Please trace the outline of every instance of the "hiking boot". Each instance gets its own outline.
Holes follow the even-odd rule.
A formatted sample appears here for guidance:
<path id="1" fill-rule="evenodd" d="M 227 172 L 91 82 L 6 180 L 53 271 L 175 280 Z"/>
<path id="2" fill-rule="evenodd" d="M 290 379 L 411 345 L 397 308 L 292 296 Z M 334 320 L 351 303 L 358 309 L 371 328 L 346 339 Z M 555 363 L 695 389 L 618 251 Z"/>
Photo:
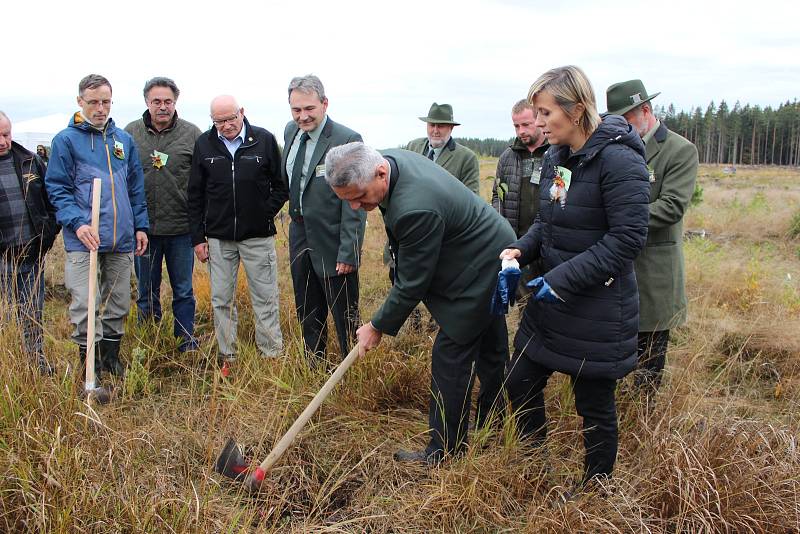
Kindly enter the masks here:
<path id="1" fill-rule="evenodd" d="M 103 370 L 108 372 L 117 377 L 123 377 L 125 373 L 125 365 L 120 361 L 119 356 L 121 341 L 121 336 L 117 338 L 102 338 L 99 343 L 99 351 L 101 356 L 102 366 Z"/>
<path id="2" fill-rule="evenodd" d="M 415 463 L 432 467 L 438 466 L 443 460 L 443 456 L 442 452 L 429 454 L 426 450 L 414 451 L 401 450 L 394 452 L 394 460 L 403 463 Z"/>

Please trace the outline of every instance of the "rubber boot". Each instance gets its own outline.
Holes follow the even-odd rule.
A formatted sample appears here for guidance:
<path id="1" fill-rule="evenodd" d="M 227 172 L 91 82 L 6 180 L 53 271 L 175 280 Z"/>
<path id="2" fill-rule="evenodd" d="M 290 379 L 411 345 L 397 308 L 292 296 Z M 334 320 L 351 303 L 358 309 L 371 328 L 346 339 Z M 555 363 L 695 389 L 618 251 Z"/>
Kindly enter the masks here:
<path id="1" fill-rule="evenodd" d="M 125 373 L 125 365 L 120 361 L 119 356 L 121 341 L 121 336 L 114 338 L 103 337 L 99 343 L 99 350 L 101 354 L 102 364 L 102 368 L 106 371 L 117 377 L 123 377 Z"/>
<path id="2" fill-rule="evenodd" d="M 95 343 L 95 357 L 94 361 L 95 379 L 96 382 L 99 383 L 101 376 L 102 371 L 102 367 L 99 356 L 99 343 Z M 87 347 L 82 345 L 78 345 L 79 351 L 80 369 L 82 374 L 81 379 L 85 376 L 85 369 L 87 353 Z"/>

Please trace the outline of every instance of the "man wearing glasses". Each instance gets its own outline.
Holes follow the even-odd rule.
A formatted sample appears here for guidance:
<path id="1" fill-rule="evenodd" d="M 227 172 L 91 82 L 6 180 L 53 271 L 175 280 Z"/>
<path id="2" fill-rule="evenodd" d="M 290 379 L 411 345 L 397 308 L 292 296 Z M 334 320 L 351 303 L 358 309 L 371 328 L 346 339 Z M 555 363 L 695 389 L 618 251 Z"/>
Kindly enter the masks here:
<path id="1" fill-rule="evenodd" d="M 88 320 L 96 321 L 96 372 L 107 371 L 121 377 L 125 369 L 119 358 L 120 345 L 130 305 L 130 274 L 134 255 L 141 256 L 147 248 L 148 218 L 142 169 L 133 139 L 126 131 L 117 128 L 110 116 L 112 90 L 110 82 L 103 76 L 91 74 L 80 80 L 77 102 L 81 109 L 74 114 L 67 127 L 54 137 L 45 180 L 48 195 L 56 211 L 57 220 L 63 227 L 66 252 L 65 283 L 72 296 L 69 312 L 74 329 L 72 338 L 78 344 L 81 361 L 85 361 Z M 100 318 L 88 318 L 89 255 L 92 250 L 98 250 L 99 283 L 98 310 L 103 309 Z M 93 182 L 94 178 L 102 178 L 102 192 L 99 221 L 99 235 L 90 227 Z"/>
<path id="2" fill-rule="evenodd" d="M 254 315 L 256 344 L 263 357 L 278 357 L 284 345 L 280 331 L 274 218 L 288 198 L 288 189 L 281 178 L 279 149 L 274 136 L 266 130 L 250 124 L 233 96 L 223 95 L 212 99 L 210 110 L 214 127 L 202 134 L 195 143 L 188 192 L 190 230 L 195 254 L 200 261 L 209 263 L 211 297 L 220 364 L 236 360 L 237 314 L 234 298 L 240 261 L 244 266 L 248 281 Z"/>
<path id="3" fill-rule="evenodd" d="M 187 189 L 195 140 L 202 134 L 197 126 L 178 117 L 175 106 L 180 92 L 174 81 L 165 77 L 156 77 L 146 82 L 143 93 L 147 108 L 141 118 L 128 124 L 124 129 L 134 137 L 143 167 L 149 218 L 149 244 L 144 255 L 135 259 L 135 268 L 138 281 L 138 295 L 137 304 L 140 321 L 151 319 L 160 322 L 162 315 L 160 292 L 162 265 L 165 261 L 172 291 L 173 333 L 180 341 L 178 348 L 182 352 L 198 348 L 194 333 L 195 302 L 192 284 L 194 257 L 189 226 Z"/>

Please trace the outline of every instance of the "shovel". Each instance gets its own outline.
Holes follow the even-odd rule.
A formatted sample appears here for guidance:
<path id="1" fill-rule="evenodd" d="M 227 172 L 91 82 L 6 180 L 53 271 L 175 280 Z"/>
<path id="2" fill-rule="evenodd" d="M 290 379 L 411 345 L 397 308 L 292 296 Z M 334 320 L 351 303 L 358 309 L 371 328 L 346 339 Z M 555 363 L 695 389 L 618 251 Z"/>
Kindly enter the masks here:
<path id="1" fill-rule="evenodd" d="M 357 344 L 340 364 L 289 429 L 273 448 L 264 461 L 250 473 L 250 462 L 242 453 L 239 446 L 230 437 L 215 463 L 214 470 L 225 477 L 244 482 L 247 488 L 252 492 L 256 492 L 260 488 L 266 474 L 274 465 L 288 448 L 300 432 L 358 357 L 359 353 L 359 345 Z"/>
<path id="2" fill-rule="evenodd" d="M 111 399 L 111 391 L 101 386 L 96 386 L 95 367 L 95 325 L 96 303 L 98 250 L 90 250 L 89 284 L 88 289 L 87 337 L 85 367 L 85 379 L 84 396 L 89 400 L 94 400 L 101 404 L 107 404 Z M 96 177 L 93 182 L 93 189 L 91 219 L 92 230 L 99 236 L 99 217 L 102 180 Z"/>

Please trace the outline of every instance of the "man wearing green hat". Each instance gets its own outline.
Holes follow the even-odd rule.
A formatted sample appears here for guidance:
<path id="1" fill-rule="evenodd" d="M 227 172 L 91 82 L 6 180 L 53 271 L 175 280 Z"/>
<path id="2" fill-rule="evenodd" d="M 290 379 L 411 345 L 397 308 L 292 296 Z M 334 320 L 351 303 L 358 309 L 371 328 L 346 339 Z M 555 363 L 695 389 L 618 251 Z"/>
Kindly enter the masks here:
<path id="1" fill-rule="evenodd" d="M 468 148 L 455 142 L 452 136 L 453 128 L 461 124 L 453 120 L 453 110 L 450 104 L 438 104 L 434 102 L 430 108 L 427 116 L 418 118 L 422 121 L 427 123 L 427 138 L 419 138 L 409 143 L 408 150 L 424 155 L 435 162 L 446 170 L 476 194 L 480 196 L 479 185 L 479 166 L 477 156 Z"/>
<path id="2" fill-rule="evenodd" d="M 634 377 L 636 386 L 651 399 L 659 386 L 665 362 L 670 329 L 683 325 L 686 321 L 687 311 L 682 240 L 683 234 L 682 220 L 693 194 L 698 166 L 698 153 L 696 147 L 685 138 L 671 131 L 654 115 L 651 100 L 661 93 L 648 94 L 641 80 L 631 80 L 611 85 L 607 90 L 607 113 L 622 115 L 641 136 L 646 148 L 646 159 L 651 184 L 648 236 L 646 246 L 634 263 L 639 288 L 640 308 L 638 353 L 639 361 Z"/>

